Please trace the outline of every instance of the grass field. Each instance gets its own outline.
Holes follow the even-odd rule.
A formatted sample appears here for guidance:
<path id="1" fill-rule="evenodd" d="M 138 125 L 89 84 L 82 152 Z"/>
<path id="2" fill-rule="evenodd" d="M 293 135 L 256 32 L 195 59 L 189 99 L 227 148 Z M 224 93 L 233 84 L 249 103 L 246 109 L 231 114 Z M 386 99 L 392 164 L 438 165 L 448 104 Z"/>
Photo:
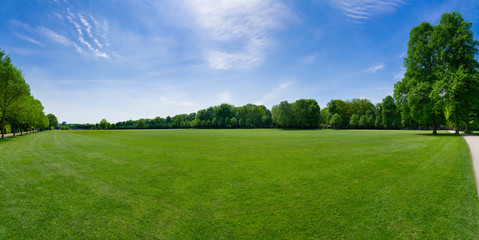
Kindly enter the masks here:
<path id="1" fill-rule="evenodd" d="M 134 130 L 130 131 L 53 131 L 30 134 L 0 141 L 0 239 L 238 239 L 479 239 L 479 205 L 468 147 L 462 138 L 445 133 L 433 137 L 429 132 L 405 131 L 353 131 L 219 130 Z"/>

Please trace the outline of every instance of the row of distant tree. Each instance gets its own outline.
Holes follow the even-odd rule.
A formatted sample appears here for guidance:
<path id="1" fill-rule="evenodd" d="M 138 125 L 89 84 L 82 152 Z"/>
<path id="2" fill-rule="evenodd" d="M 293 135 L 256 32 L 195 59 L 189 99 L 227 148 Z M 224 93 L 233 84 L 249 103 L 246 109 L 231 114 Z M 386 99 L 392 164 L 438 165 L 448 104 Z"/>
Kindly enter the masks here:
<path id="1" fill-rule="evenodd" d="M 417 124 L 405 126 L 401 126 L 401 115 L 392 96 L 387 96 L 381 103 L 373 104 L 368 99 L 336 100 L 331 100 L 325 108 L 321 110 L 316 100 L 312 99 L 300 99 L 292 103 L 285 101 L 272 107 L 271 111 L 262 105 L 249 104 L 238 107 L 224 103 L 220 105 L 200 110 L 194 113 L 176 115 L 172 117 L 147 119 L 131 120 L 114 123 L 109 123 L 105 118 L 96 124 L 62 124 L 70 129 L 157 129 L 180 128 L 282 128 L 305 129 L 324 128 L 347 129 L 399 129 L 404 127 L 409 128 L 428 128 Z"/>
<path id="2" fill-rule="evenodd" d="M 47 129 L 57 124 L 56 118 L 53 114 L 45 115 L 42 103 L 31 95 L 29 86 L 25 81 L 24 77 L 21 71 L 13 65 L 10 57 L 5 55 L 4 51 L 0 51 L 0 125 L 1 137 L 3 138 L 5 133 L 21 133 L 30 131 Z"/>

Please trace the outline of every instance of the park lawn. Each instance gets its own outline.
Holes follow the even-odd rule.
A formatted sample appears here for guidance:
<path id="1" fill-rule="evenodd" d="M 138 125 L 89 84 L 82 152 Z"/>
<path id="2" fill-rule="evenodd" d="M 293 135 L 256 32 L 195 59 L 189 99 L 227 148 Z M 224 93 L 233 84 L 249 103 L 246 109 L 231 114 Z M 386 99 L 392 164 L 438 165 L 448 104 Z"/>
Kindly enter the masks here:
<path id="1" fill-rule="evenodd" d="M 433 137 L 430 132 L 410 131 L 330 130 L 169 130 L 49 131 L 0 140 L 0 239 L 238 239 L 479 239 L 479 204 L 468 146 L 462 138 L 445 132 Z"/>

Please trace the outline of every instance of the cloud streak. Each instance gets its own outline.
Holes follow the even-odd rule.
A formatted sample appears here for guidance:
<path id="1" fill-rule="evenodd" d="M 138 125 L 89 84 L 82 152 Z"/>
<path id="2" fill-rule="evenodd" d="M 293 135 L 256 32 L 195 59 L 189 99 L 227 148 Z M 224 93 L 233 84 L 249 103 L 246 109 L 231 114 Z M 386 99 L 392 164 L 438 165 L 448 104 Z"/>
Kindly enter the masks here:
<path id="1" fill-rule="evenodd" d="M 373 66 L 367 69 L 366 72 L 368 72 L 374 74 L 378 71 L 384 69 L 385 65 L 383 64 L 380 64 Z"/>
<path id="2" fill-rule="evenodd" d="M 289 82 L 285 82 L 278 84 L 280 85 L 273 89 L 265 95 L 264 96 L 261 100 L 255 102 L 255 104 L 261 105 L 265 103 L 265 101 L 271 100 L 275 100 L 279 95 L 290 87 L 293 83 L 292 81 L 287 81 Z"/>
<path id="3" fill-rule="evenodd" d="M 351 22 L 358 23 L 364 23 L 374 15 L 392 12 L 398 8 L 406 4 L 404 0 L 334 0 L 333 3 L 337 5 L 344 13 L 344 14 Z"/>
<path id="4" fill-rule="evenodd" d="M 77 39 L 80 44 L 85 47 L 89 52 L 94 54 L 95 56 L 109 59 L 109 55 L 106 52 L 103 47 L 104 46 L 92 32 L 92 25 L 87 18 L 80 13 L 74 14 L 70 8 L 67 8 L 67 13 L 66 17 L 73 26 L 77 35 Z M 95 26 L 93 30 L 96 32 L 101 32 L 102 29 L 104 32 L 102 35 L 104 38 L 106 34 L 105 28 L 102 28 L 96 19 L 91 15 L 89 15 L 90 18 L 94 26 Z M 83 52 L 80 47 L 78 47 L 79 52 Z M 85 37 L 84 32 L 87 32 Z"/>

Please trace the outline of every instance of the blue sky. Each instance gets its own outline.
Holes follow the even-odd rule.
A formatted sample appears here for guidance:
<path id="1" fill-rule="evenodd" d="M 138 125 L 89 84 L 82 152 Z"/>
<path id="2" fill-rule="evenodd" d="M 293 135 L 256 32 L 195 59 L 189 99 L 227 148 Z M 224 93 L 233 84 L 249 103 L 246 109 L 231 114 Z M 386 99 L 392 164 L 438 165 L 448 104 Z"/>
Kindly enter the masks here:
<path id="1" fill-rule="evenodd" d="M 375 104 L 392 93 L 394 83 L 400 80 L 404 72 L 402 65 L 407 49 L 408 36 L 411 28 L 425 21 L 437 24 L 443 12 L 459 11 L 467 21 L 473 22 L 473 30 L 477 35 L 479 20 L 479 1 L 472 0 L 428 1 L 396 0 L 187 0 L 142 0 L 128 1 L 106 0 L 83 1 L 63 0 L 3 0 L 0 9 L 0 48 L 12 57 L 15 65 L 22 70 L 34 96 L 44 104 L 46 113 L 54 113 L 60 121 L 72 123 L 95 123 L 104 118 L 111 122 L 195 112 L 200 109 L 226 102 L 239 106 L 249 103 L 262 104 L 269 108 L 283 100 L 294 101 L 301 98 L 315 98 L 322 108 L 332 99 L 368 98 Z"/>

